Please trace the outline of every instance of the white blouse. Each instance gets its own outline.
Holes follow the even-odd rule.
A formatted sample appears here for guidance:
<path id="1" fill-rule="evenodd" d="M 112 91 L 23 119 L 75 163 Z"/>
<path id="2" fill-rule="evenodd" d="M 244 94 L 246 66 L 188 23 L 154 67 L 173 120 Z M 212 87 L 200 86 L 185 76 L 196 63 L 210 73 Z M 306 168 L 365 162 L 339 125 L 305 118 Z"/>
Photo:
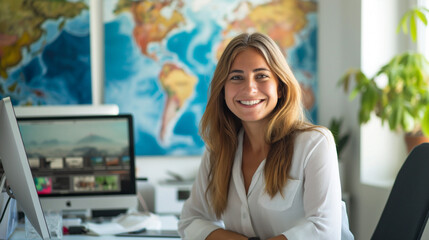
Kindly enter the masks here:
<path id="1" fill-rule="evenodd" d="M 309 131 L 300 133 L 296 138 L 289 180 L 283 190 L 283 198 L 279 192 L 272 199 L 265 191 L 264 171 L 265 159 L 254 173 L 247 195 L 245 191 L 243 176 L 241 170 L 242 158 L 243 130 L 238 134 L 239 142 L 234 161 L 228 199 L 227 207 L 220 220 L 217 219 L 205 197 L 206 188 L 208 184 L 209 162 L 209 155 L 206 151 L 203 156 L 201 165 L 189 199 L 185 202 L 179 222 L 179 232 L 183 239 L 204 239 L 213 231 L 219 228 L 224 228 L 250 237 L 259 236 L 262 240 L 282 234 L 289 240 L 299 239 L 303 240 L 312 239 L 341 240 L 341 191 L 335 142 L 331 133 L 325 129 L 319 129 L 322 131 Z"/>

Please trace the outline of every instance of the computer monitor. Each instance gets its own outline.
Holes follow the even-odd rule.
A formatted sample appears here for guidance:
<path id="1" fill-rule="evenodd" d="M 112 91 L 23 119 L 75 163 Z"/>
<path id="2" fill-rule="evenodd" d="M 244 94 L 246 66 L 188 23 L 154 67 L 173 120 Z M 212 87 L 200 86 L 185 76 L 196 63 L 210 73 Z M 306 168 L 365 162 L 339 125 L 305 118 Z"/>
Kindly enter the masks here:
<path id="1" fill-rule="evenodd" d="M 10 98 L 9 97 L 1 99 L 0 103 L 0 157 L 4 173 L 15 198 L 25 214 L 35 229 L 43 239 L 50 239 L 50 236 L 43 212 L 37 193 L 30 168 L 27 159 L 25 150 L 16 119 L 13 107 Z"/>
<path id="2" fill-rule="evenodd" d="M 108 210 L 121 209 L 125 210 L 137 206 L 137 201 L 135 179 L 135 164 L 133 126 L 132 115 L 128 114 L 120 115 L 67 116 L 32 117 L 18 118 L 18 124 L 20 128 L 28 159 L 42 206 L 45 210 L 62 210 L 66 215 L 68 210 L 74 214 L 82 210 L 87 214 L 92 210 Z"/>

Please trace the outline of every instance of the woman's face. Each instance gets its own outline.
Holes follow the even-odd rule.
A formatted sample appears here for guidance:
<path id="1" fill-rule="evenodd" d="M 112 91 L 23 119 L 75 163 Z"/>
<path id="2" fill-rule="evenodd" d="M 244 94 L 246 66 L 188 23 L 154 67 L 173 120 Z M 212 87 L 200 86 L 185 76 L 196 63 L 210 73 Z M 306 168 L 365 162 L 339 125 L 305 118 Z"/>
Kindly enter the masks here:
<path id="1" fill-rule="evenodd" d="M 244 124 L 249 123 L 261 123 L 265 122 L 266 117 L 271 113 L 277 104 L 279 96 L 278 85 L 278 80 L 274 73 L 272 72 L 264 58 L 258 51 L 252 48 L 248 48 L 237 55 L 233 62 L 225 84 L 225 100 L 228 107 Z"/>

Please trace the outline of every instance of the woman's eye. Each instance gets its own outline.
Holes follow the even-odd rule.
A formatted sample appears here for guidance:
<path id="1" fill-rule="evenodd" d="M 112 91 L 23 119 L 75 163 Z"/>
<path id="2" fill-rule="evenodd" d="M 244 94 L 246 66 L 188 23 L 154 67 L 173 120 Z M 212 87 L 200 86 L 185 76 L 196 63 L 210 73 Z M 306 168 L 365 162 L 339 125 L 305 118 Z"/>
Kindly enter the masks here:
<path id="1" fill-rule="evenodd" d="M 259 74 L 255 77 L 258 79 L 263 79 L 268 77 L 268 75 L 263 74 Z"/>
<path id="2" fill-rule="evenodd" d="M 229 79 L 232 80 L 240 80 L 243 78 L 241 76 L 237 75 L 233 76 Z"/>

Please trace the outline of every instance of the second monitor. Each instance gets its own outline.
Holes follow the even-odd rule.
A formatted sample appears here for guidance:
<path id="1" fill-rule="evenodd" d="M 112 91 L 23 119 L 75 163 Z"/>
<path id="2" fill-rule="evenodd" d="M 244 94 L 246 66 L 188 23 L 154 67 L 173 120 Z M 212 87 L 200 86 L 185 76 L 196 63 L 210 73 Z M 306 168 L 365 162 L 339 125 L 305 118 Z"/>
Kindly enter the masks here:
<path id="1" fill-rule="evenodd" d="M 40 117 L 34 118 L 19 118 L 18 122 L 38 193 L 44 210 L 104 210 L 133 208 L 137 206 L 135 178 L 135 160 L 132 115 L 93 116 Z"/>

